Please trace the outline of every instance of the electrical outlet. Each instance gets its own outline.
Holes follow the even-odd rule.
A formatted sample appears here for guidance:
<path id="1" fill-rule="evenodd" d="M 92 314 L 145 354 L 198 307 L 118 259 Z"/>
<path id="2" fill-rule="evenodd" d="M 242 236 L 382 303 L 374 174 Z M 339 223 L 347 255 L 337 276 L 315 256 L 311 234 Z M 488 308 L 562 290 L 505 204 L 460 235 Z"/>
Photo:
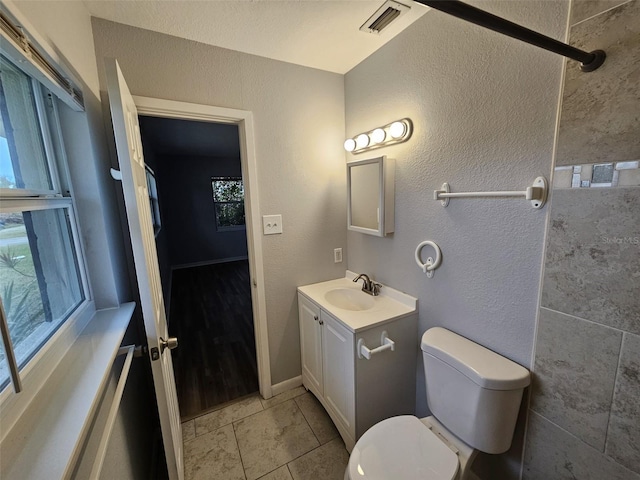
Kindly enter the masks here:
<path id="1" fill-rule="evenodd" d="M 334 263 L 340 263 L 343 261 L 342 248 L 335 248 L 334 251 Z"/>
<path id="2" fill-rule="evenodd" d="M 263 231 L 264 235 L 281 234 L 283 230 L 282 229 L 282 215 L 263 215 Z"/>

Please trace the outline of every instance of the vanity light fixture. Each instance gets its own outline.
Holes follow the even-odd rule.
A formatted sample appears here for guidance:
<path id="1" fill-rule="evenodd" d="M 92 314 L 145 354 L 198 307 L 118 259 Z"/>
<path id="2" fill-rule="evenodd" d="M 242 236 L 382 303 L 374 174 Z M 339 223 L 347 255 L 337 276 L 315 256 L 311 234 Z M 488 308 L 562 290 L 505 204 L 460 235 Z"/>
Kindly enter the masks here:
<path id="1" fill-rule="evenodd" d="M 355 150 L 356 148 L 356 142 L 354 139 L 350 138 L 347 138 L 344 143 L 344 147 L 346 151 L 351 152 Z"/>
<path id="2" fill-rule="evenodd" d="M 405 134 L 406 130 L 406 126 L 403 122 L 397 121 L 391 124 L 389 128 L 389 132 L 392 138 L 396 139 L 400 138 Z"/>
<path id="3" fill-rule="evenodd" d="M 356 150 L 361 150 L 369 146 L 370 142 L 369 134 L 363 133 L 357 136 L 355 140 L 356 142 Z"/>
<path id="4" fill-rule="evenodd" d="M 411 137 L 413 128 L 412 122 L 409 118 L 405 118 L 374 129 L 368 132 L 361 133 L 345 140 L 344 147 L 346 151 L 354 153 L 359 153 L 370 150 L 405 142 Z"/>
<path id="5" fill-rule="evenodd" d="M 371 140 L 373 144 L 379 144 L 383 142 L 386 138 L 387 134 L 383 128 L 375 128 L 377 129 L 373 130 L 370 136 Z"/>

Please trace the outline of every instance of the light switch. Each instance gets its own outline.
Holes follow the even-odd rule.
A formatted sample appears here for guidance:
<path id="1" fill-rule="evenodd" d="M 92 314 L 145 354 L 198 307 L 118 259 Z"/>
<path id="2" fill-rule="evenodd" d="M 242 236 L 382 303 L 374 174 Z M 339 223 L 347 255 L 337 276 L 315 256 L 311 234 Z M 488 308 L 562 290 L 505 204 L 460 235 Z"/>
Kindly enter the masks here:
<path id="1" fill-rule="evenodd" d="M 263 231 L 264 235 L 281 234 L 282 232 L 282 215 L 263 215 Z"/>

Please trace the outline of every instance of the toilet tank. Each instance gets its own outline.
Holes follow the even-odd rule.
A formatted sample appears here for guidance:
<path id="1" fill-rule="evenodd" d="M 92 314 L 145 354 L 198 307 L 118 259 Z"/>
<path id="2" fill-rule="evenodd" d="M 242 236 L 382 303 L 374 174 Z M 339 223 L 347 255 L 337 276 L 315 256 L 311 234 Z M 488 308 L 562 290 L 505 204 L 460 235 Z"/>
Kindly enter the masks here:
<path id="1" fill-rule="evenodd" d="M 422 347 L 426 381 L 427 401 L 432 414 L 452 433 L 470 446 L 486 453 L 497 454 L 505 452 L 510 448 L 524 388 L 530 384 L 530 375 L 527 369 L 492 351 L 446 329 L 435 327 L 426 331 L 422 338 Z"/>

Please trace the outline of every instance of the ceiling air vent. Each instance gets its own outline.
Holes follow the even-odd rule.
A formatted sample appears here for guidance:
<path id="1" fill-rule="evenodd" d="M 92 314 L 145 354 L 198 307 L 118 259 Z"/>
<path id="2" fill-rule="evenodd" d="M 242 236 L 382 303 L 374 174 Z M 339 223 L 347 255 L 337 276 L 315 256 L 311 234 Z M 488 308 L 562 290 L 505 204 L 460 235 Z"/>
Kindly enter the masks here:
<path id="1" fill-rule="evenodd" d="M 411 8 L 407 6 L 392 0 L 388 0 L 360 27 L 360 31 L 377 34 L 380 33 L 394 21 L 409 10 Z"/>

